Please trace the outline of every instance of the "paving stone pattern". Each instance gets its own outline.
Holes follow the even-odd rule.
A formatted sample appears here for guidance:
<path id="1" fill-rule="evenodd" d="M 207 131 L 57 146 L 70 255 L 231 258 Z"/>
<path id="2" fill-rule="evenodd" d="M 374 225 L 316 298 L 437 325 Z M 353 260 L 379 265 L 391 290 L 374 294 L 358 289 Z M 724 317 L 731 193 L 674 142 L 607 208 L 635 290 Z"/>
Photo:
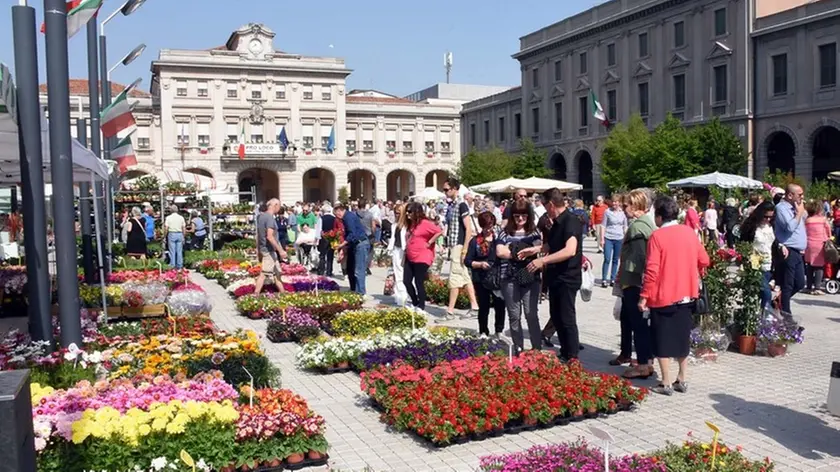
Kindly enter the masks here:
<path id="1" fill-rule="evenodd" d="M 721 439 L 731 445 L 742 445 L 747 455 L 757 459 L 769 456 L 775 460 L 779 471 L 840 471 L 840 420 L 825 411 L 831 361 L 840 361 L 840 296 L 813 297 L 800 295 L 795 299 L 794 310 L 805 326 L 805 344 L 793 347 L 786 357 L 773 359 L 726 353 L 716 362 L 689 367 L 689 393 L 666 397 L 653 395 L 635 411 L 568 425 L 436 449 L 408 434 L 394 431 L 381 422 L 360 391 L 359 375 L 352 373 L 323 375 L 302 371 L 294 366 L 295 344 L 273 344 L 264 338 L 266 321 L 253 321 L 237 314 L 233 301 L 220 286 L 195 273 L 194 280 L 205 288 L 213 302 L 212 318 L 221 329 L 252 328 L 262 336 L 269 358 L 282 369 L 282 385 L 301 394 L 326 421 L 332 468 L 340 470 L 409 471 L 460 471 L 477 470 L 479 456 L 523 450 L 533 445 L 570 441 L 582 437 L 595 441 L 588 429 L 591 424 L 611 432 L 618 441 L 610 450 L 619 453 L 649 452 L 671 441 L 682 441 L 690 431 L 697 438 L 711 438 L 704 421 L 710 420 L 722 429 Z M 580 358 L 588 369 L 620 374 L 623 369 L 607 365 L 618 350 L 619 326 L 611 314 L 614 301 L 610 289 L 596 288 L 591 303 L 577 302 L 581 341 L 587 346 Z M 366 285 L 375 299 L 367 304 L 391 303 L 391 297 L 381 296 L 387 270 L 375 267 Z M 585 251 L 595 265 L 595 274 L 600 275 L 601 255 L 595 253 L 593 241 L 587 239 Z M 547 301 L 540 305 L 540 319 L 543 324 L 549 318 Z M 450 325 L 475 328 L 476 320 L 458 321 Z M 443 314 L 442 307 L 430 306 L 431 315 Z M 650 387 L 657 383 L 652 378 L 637 384 Z"/>

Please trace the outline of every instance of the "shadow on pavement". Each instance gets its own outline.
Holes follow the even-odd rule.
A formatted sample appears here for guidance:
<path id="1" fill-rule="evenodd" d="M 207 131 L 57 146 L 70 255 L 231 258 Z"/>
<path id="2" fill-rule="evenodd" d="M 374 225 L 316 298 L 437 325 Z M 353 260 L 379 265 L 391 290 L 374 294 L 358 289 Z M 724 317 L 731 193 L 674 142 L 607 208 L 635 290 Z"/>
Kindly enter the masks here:
<path id="1" fill-rule="evenodd" d="M 836 301 L 824 299 L 816 299 L 814 298 L 798 299 L 795 298 L 791 301 L 797 304 L 805 306 L 820 307 L 833 308 L 840 309 L 840 301 Z"/>
<path id="2" fill-rule="evenodd" d="M 820 453 L 840 458 L 840 432 L 818 417 L 781 406 L 758 402 L 752 402 L 727 394 L 711 394 L 709 398 L 716 402 L 713 407 L 718 413 L 742 427 L 754 430 L 777 442 L 785 448 L 806 459 L 819 460 L 824 458 Z"/>

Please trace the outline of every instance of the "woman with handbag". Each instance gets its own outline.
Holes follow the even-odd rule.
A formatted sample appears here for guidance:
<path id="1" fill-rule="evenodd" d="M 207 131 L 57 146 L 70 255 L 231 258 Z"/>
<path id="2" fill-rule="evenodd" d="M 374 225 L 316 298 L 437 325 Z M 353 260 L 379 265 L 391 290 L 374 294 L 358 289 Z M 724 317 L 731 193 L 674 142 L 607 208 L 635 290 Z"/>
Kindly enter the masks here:
<path id="1" fill-rule="evenodd" d="M 814 295 L 825 295 L 822 290 L 824 270 L 826 264 L 825 255 L 825 245 L 831 238 L 831 230 L 821 203 L 810 199 L 805 206 L 808 216 L 805 221 L 805 226 L 807 238 L 807 244 L 804 256 L 806 267 L 806 282 L 805 292 Z"/>
<path id="2" fill-rule="evenodd" d="M 404 274 L 406 239 L 406 226 L 405 205 L 398 204 L 394 206 L 393 215 L 395 222 L 390 229 L 390 236 L 387 250 L 391 255 L 394 278 L 394 294 L 395 300 L 398 306 L 404 306 L 408 301 L 408 293 L 403 280 Z"/>
<path id="3" fill-rule="evenodd" d="M 511 337 L 518 353 L 524 350 L 524 338 L 521 322 L 523 311 L 527 322 L 531 348 L 538 351 L 542 348 L 542 336 L 538 313 L 540 289 L 540 274 L 527 271 L 527 266 L 541 251 L 541 236 L 536 228 L 533 210 L 528 201 L 520 200 L 512 204 L 511 216 L 496 241 L 496 255 L 500 258 L 501 288 L 507 309 L 510 326 Z"/>
<path id="4" fill-rule="evenodd" d="M 481 232 L 469 242 L 464 264 L 471 269 L 471 277 L 478 303 L 478 321 L 480 335 L 490 336 L 488 323 L 489 313 L 492 306 L 495 314 L 494 335 L 498 339 L 504 331 L 505 305 L 504 300 L 496 296 L 494 292 L 500 290 L 500 267 L 497 260 L 495 249 L 496 238 L 495 233 L 496 219 L 492 212 L 486 211 L 478 215 L 477 222 Z"/>

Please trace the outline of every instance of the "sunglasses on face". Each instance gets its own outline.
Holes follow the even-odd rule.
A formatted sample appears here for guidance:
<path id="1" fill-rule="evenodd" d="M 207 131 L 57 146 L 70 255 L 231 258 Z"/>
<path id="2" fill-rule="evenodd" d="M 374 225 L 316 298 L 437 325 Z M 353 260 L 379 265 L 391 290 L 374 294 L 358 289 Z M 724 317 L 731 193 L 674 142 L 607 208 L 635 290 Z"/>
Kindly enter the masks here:
<path id="1" fill-rule="evenodd" d="M 770 220 L 775 216 L 772 214 L 765 214 L 764 217 L 765 220 Z"/>
<path id="2" fill-rule="evenodd" d="M 514 217 L 516 219 L 527 219 L 528 215 L 526 214 L 515 214 Z"/>

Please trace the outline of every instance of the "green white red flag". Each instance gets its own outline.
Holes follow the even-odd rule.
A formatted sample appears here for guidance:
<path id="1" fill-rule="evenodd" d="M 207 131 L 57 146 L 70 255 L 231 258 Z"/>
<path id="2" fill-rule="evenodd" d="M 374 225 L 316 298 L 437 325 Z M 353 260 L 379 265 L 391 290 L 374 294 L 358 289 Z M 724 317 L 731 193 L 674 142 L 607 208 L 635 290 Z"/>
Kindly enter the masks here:
<path id="1" fill-rule="evenodd" d="M 67 31 L 68 39 L 72 37 L 88 23 L 98 12 L 104 0 L 72 0 L 66 2 L 67 20 Z M 42 34 L 46 32 L 46 25 L 42 22 L 41 29 Z"/>
<path id="2" fill-rule="evenodd" d="M 608 118 L 605 114 L 603 109 L 594 92 L 590 90 L 590 97 L 592 113 L 592 116 L 599 121 L 600 121 L 603 126 L 608 127 L 610 126 L 610 122 Z"/>
<path id="3" fill-rule="evenodd" d="M 245 136 L 244 123 L 241 127 L 241 131 L 239 139 L 238 155 L 239 159 L 244 159 L 245 157 Z"/>
<path id="4" fill-rule="evenodd" d="M 137 159 L 132 145 L 131 134 L 122 139 L 111 152 L 111 158 L 117 163 L 120 174 L 125 173 L 128 169 L 128 168 L 137 164 Z"/>
<path id="5" fill-rule="evenodd" d="M 135 121 L 128 100 L 128 93 L 133 87 L 129 87 L 124 90 L 114 99 L 113 103 L 104 109 L 101 113 L 101 128 L 103 137 L 108 138 L 115 136 L 121 131 L 135 125 Z"/>

